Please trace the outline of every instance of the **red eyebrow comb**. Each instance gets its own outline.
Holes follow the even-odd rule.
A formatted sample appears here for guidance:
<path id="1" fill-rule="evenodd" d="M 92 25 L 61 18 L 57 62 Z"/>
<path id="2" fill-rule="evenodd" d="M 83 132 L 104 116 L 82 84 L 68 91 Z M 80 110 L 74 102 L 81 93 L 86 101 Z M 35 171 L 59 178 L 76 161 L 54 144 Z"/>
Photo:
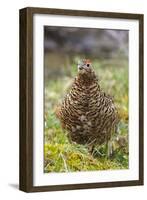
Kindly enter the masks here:
<path id="1" fill-rule="evenodd" d="M 91 63 L 90 59 L 85 59 L 82 61 L 86 64 L 90 64 Z"/>

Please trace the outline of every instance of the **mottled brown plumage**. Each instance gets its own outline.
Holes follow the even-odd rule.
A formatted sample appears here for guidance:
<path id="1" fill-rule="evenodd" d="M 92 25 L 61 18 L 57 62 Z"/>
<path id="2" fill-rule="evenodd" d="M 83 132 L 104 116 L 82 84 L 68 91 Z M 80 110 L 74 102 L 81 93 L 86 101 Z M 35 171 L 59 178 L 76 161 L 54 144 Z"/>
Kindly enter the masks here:
<path id="1" fill-rule="evenodd" d="M 118 118 L 117 110 L 111 97 L 101 90 L 99 83 L 91 64 L 90 60 L 83 60 L 78 66 L 78 74 L 74 81 L 70 91 L 65 97 L 62 103 L 58 108 L 56 113 L 58 118 L 59 118 L 62 125 L 63 129 L 67 130 L 69 138 L 73 141 L 80 144 L 85 144 L 92 148 L 96 145 L 100 145 L 110 140 L 112 132 L 117 124 Z"/>

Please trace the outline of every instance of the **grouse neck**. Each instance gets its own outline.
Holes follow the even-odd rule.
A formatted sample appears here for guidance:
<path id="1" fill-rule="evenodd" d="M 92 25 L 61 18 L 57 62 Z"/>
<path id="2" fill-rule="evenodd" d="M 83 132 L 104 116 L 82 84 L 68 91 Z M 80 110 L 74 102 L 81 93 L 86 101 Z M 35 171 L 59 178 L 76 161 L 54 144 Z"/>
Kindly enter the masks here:
<path id="1" fill-rule="evenodd" d="M 84 85 L 90 85 L 94 82 L 95 82 L 97 78 L 96 77 L 95 73 L 93 72 L 87 74 L 85 73 L 86 74 L 81 74 L 79 73 L 77 77 L 79 82 L 80 82 Z"/>

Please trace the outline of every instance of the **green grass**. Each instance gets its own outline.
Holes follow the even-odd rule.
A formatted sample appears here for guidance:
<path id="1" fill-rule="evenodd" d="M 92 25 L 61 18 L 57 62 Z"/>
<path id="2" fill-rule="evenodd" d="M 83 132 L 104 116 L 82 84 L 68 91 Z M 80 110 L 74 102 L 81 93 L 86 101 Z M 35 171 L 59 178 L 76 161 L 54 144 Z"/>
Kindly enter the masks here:
<path id="1" fill-rule="evenodd" d="M 60 103 L 73 81 L 73 79 L 77 73 L 75 64 L 73 64 L 71 71 L 71 77 L 66 76 L 55 79 L 50 79 L 45 82 L 45 126 L 44 133 L 45 140 L 44 149 L 44 172 L 65 172 L 82 171 L 93 170 L 124 169 L 128 168 L 128 116 L 128 69 L 127 62 L 124 60 L 115 62 L 113 61 L 93 61 L 93 65 L 100 82 L 100 84 L 104 91 L 114 97 L 115 103 L 118 109 L 120 120 L 118 128 L 118 136 L 114 135 L 112 142 L 113 150 L 113 156 L 110 158 L 107 157 L 107 149 L 105 144 L 99 147 L 96 147 L 93 155 L 90 154 L 85 146 L 74 143 L 70 143 L 67 136 L 67 133 L 61 128 L 59 120 L 56 118 L 55 113 L 56 106 Z"/>

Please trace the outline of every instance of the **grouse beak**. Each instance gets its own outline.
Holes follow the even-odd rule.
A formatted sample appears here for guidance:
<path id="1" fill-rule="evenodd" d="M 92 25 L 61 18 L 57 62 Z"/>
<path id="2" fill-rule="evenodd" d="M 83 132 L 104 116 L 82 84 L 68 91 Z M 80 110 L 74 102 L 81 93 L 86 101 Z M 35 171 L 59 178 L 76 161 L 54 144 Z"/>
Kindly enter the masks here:
<path id="1" fill-rule="evenodd" d="M 79 70 L 82 70 L 84 68 L 81 66 L 79 66 Z"/>

